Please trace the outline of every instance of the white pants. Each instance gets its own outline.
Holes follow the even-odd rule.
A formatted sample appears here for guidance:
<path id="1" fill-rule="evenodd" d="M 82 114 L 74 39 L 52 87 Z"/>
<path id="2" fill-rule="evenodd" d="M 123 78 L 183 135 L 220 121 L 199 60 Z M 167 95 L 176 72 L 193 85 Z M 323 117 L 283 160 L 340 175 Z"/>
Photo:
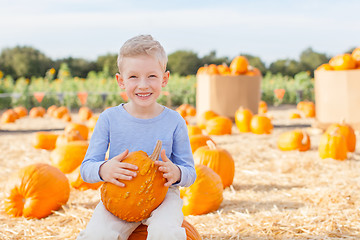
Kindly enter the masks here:
<path id="1" fill-rule="evenodd" d="M 78 240 L 126 240 L 137 227 L 142 223 L 148 226 L 148 233 L 147 240 L 186 240 L 186 234 L 185 229 L 181 227 L 184 217 L 182 211 L 183 200 L 180 197 L 179 189 L 176 187 L 169 187 L 168 191 L 164 200 L 151 214 L 150 217 L 140 222 L 128 222 L 120 219 L 111 213 L 106 209 L 101 201 L 99 203 L 96 207 L 90 220 L 85 230 L 81 231 L 77 239 Z"/>

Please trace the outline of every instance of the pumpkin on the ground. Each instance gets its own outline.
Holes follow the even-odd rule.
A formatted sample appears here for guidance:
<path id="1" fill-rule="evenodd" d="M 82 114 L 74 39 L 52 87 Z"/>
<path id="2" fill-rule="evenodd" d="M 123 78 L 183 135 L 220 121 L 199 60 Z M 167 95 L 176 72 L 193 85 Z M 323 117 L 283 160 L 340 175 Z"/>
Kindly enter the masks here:
<path id="1" fill-rule="evenodd" d="M 198 135 L 193 135 L 189 136 L 190 143 L 192 151 L 193 154 L 198 148 L 202 146 L 206 146 L 208 140 L 213 141 L 215 143 L 209 136 L 201 134 L 196 134 Z"/>
<path id="2" fill-rule="evenodd" d="M 52 151 L 50 155 L 50 159 L 52 163 L 52 165 L 58 168 L 64 173 L 69 173 L 73 172 L 76 168 L 80 166 L 85 156 L 88 146 L 88 141 L 72 141 L 65 144 L 63 144 L 58 146 Z"/>
<path id="3" fill-rule="evenodd" d="M 72 141 L 84 140 L 84 139 L 80 133 L 77 129 L 71 129 L 67 131 L 65 131 L 61 134 L 60 134 L 56 140 L 56 147 L 60 146 L 61 145 L 66 144 Z"/>
<path id="4" fill-rule="evenodd" d="M 225 149 L 217 147 L 212 141 L 207 141 L 207 146 L 203 146 L 198 148 L 193 155 L 195 164 L 202 164 L 209 167 L 217 173 L 221 178 L 224 188 L 229 187 L 233 182 L 235 171 L 235 165 L 234 160 L 229 152 Z"/>
<path id="5" fill-rule="evenodd" d="M 40 131 L 35 133 L 34 133 L 32 141 L 32 146 L 37 149 L 41 149 L 52 150 L 55 148 L 57 139 L 59 135 L 60 134 L 58 134 L 51 132 Z"/>
<path id="6" fill-rule="evenodd" d="M 278 138 L 277 143 L 278 148 L 283 151 L 289 151 L 293 150 L 306 151 L 310 149 L 310 145 L 311 145 L 309 136 L 306 132 L 302 130 L 296 129 L 296 130 L 285 132 L 281 134 Z"/>
<path id="7" fill-rule="evenodd" d="M 257 134 L 269 134 L 272 132 L 273 128 L 270 118 L 264 115 L 254 115 L 251 120 L 250 125 L 251 132 Z"/>
<path id="8" fill-rule="evenodd" d="M 235 123 L 237 127 L 240 132 L 251 132 L 250 125 L 251 120 L 253 116 L 253 114 L 250 109 L 249 109 L 241 107 L 235 112 Z"/>
<path id="9" fill-rule="evenodd" d="M 69 132 L 75 129 L 75 130 L 79 131 L 80 135 L 82 136 L 84 140 L 87 140 L 88 138 L 89 132 L 89 128 L 84 124 L 77 123 L 73 122 L 70 123 L 66 125 L 64 130 L 65 132 Z"/>
<path id="10" fill-rule="evenodd" d="M 222 135 L 231 134 L 232 132 L 232 121 L 230 118 L 223 116 L 219 116 L 212 118 L 206 122 L 205 127 L 206 132 L 210 135 Z"/>
<path id="11" fill-rule="evenodd" d="M 319 144 L 319 150 L 318 148 L 320 158 L 324 159 L 327 158 L 331 158 L 337 160 L 345 160 L 347 157 L 347 147 L 345 138 L 340 132 L 340 130 L 341 129 L 337 128 L 332 130 L 332 132 L 326 132 L 321 136 Z"/>
<path id="12" fill-rule="evenodd" d="M 200 164 L 195 164 L 195 168 L 197 177 L 194 183 L 189 187 L 185 187 L 180 189 L 180 195 L 183 200 L 183 206 L 182 211 L 185 216 L 190 215 L 199 215 L 208 213 L 214 211 L 218 210 L 223 200 L 223 185 L 220 176 L 216 173 L 210 168 L 204 165 Z"/>
<path id="13" fill-rule="evenodd" d="M 356 147 L 356 136 L 354 130 L 350 125 L 346 124 L 344 120 L 340 123 L 336 123 L 332 124 L 327 128 L 326 132 L 330 133 L 334 131 L 334 130 L 338 128 L 340 132 L 344 137 L 346 141 L 347 149 L 350 152 L 354 152 Z"/>
<path id="14" fill-rule="evenodd" d="M 161 149 L 161 141 L 158 142 L 152 155 L 148 156 L 144 151 L 137 151 L 129 153 L 127 157 L 121 161 L 124 163 L 129 163 L 138 166 L 137 176 L 128 181 L 122 181 L 125 183 L 125 187 L 119 187 L 112 183 L 106 181 L 101 188 L 101 199 L 106 209 L 113 214 L 123 220 L 131 222 L 137 222 L 149 217 L 152 211 L 160 205 L 165 198 L 168 188 L 164 186 L 166 180 L 163 176 L 162 172 L 159 171 L 157 166 L 154 163 L 159 157 Z"/>
<path id="15" fill-rule="evenodd" d="M 291 112 L 289 116 L 290 119 L 297 119 L 301 118 L 301 115 L 300 114 L 295 112 Z"/>
<path id="16" fill-rule="evenodd" d="M 23 216 L 27 218 L 38 218 L 38 219 L 46 217 L 54 211 L 58 210 L 62 205 L 67 203 L 70 193 L 70 188 L 68 178 L 58 169 L 45 163 L 38 163 L 36 164 L 32 164 L 22 168 L 17 172 L 13 174 L 6 184 L 4 198 L 4 208 L 6 213 L 14 217 Z"/>
<path id="17" fill-rule="evenodd" d="M 182 227 L 185 228 L 187 238 L 185 239 L 190 240 L 200 240 L 202 239 L 199 233 L 194 226 L 185 220 L 183 220 Z M 133 232 L 129 237 L 128 240 L 146 240 L 148 234 L 147 231 L 147 226 L 142 224 L 140 224 Z"/>
<path id="18" fill-rule="evenodd" d="M 191 124 L 187 125 L 188 133 L 189 136 L 200 134 L 202 134 L 202 129 L 196 125 L 189 125 Z"/>
<path id="19" fill-rule="evenodd" d="M 208 110 L 200 114 L 198 120 L 197 124 L 201 129 L 205 129 L 206 127 L 206 122 L 211 119 L 215 117 L 220 116 L 218 114 L 211 110 Z"/>

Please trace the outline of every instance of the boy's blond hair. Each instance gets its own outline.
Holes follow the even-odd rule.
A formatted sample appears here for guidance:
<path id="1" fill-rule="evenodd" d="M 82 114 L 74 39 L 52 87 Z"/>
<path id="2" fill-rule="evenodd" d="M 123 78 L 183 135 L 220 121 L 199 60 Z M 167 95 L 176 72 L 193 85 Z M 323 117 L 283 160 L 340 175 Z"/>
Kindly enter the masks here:
<path id="1" fill-rule="evenodd" d="M 118 56 L 117 61 L 118 68 L 121 74 L 121 67 L 124 57 L 132 57 L 142 55 L 147 55 L 153 57 L 157 59 L 164 72 L 166 71 L 166 67 L 168 59 L 164 49 L 161 44 L 157 41 L 153 39 L 152 35 L 138 35 L 126 41 L 121 48 Z"/>

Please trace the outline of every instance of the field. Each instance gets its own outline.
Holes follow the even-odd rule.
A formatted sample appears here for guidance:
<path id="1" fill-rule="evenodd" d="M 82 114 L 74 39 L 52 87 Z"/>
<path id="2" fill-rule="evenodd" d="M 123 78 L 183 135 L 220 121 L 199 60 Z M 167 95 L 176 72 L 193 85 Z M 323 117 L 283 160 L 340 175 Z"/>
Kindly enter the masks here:
<path id="1" fill-rule="evenodd" d="M 203 239 L 360 239 L 360 177 L 359 173 L 360 161 L 360 142 L 357 143 L 357 150 L 344 161 L 338 161 L 331 159 L 320 160 L 317 149 L 322 130 L 310 127 L 314 119 L 300 119 L 288 120 L 289 112 L 296 110 L 294 105 L 281 105 L 269 109 L 269 114 L 275 127 L 273 133 L 268 135 L 240 134 L 234 125 L 232 134 L 224 136 L 212 136 L 217 145 L 229 151 L 235 160 L 235 178 L 232 186 L 224 190 L 224 199 L 218 211 L 198 216 L 186 216 L 185 219 L 196 227 Z M 0 205 L 0 239 L 75 239 L 79 232 L 84 229 L 94 209 L 100 198 L 99 191 L 94 190 L 80 191 L 71 188 L 70 198 L 65 206 L 48 217 L 40 220 L 10 217 L 4 213 L 3 204 Z M 46 129 L 61 132 L 66 125 L 63 121 L 45 116 L 44 118 L 33 119 L 26 117 L 18 120 L 14 123 L 0 126 L 0 201 L 4 199 L 4 186 L 11 173 L 28 164 L 40 162 L 49 163 L 50 151 L 33 149 L 31 142 L 33 132 Z M 295 128 L 305 129 L 311 136 L 311 150 L 306 152 L 283 152 L 277 149 L 276 140 L 280 133 Z M 73 112 L 75 122 L 78 116 Z M 357 131 L 358 140 L 360 135 Z"/>

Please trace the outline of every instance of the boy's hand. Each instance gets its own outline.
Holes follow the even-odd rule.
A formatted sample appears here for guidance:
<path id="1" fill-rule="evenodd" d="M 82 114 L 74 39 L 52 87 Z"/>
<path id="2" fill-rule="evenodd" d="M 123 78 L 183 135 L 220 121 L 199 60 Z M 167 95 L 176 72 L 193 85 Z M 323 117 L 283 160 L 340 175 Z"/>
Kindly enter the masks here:
<path id="1" fill-rule="evenodd" d="M 163 185 L 167 187 L 168 187 L 172 185 L 174 183 L 180 180 L 181 176 L 181 172 L 179 168 L 173 163 L 172 163 L 170 159 L 168 159 L 165 153 L 165 152 L 164 148 L 161 152 L 161 157 L 163 161 L 155 161 L 155 165 L 158 165 L 159 167 L 159 171 L 164 172 L 163 177 L 167 179 L 167 182 Z"/>
<path id="2" fill-rule="evenodd" d="M 107 182 L 110 182 L 120 187 L 125 187 L 125 185 L 122 181 L 121 183 L 120 180 L 130 180 L 137 175 L 135 171 L 139 168 L 137 166 L 129 163 L 125 163 L 121 162 L 128 154 L 129 150 L 125 150 L 124 152 L 107 161 L 103 164 L 101 165 L 99 170 L 99 174 L 102 179 Z"/>

